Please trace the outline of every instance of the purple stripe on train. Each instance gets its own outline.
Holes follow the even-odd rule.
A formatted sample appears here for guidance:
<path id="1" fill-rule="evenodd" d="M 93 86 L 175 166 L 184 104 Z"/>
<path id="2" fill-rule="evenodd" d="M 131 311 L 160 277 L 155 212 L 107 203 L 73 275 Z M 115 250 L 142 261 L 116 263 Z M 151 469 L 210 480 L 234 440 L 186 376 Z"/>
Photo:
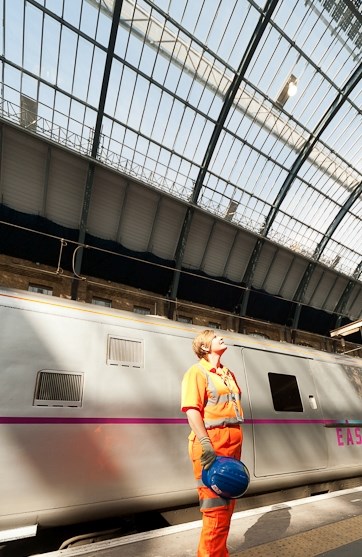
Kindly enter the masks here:
<path id="1" fill-rule="evenodd" d="M 128 424 L 132 425 L 145 424 L 173 424 L 178 425 L 187 424 L 187 418 L 168 418 L 146 417 L 123 417 L 119 418 L 115 417 L 55 417 L 47 416 L 43 417 L 33 416 L 0 416 L 0 424 L 95 424 Z M 277 424 L 281 425 L 286 424 L 300 425 L 307 424 L 321 424 L 330 427 L 354 427 L 362 425 L 362 420 L 345 420 L 319 419 L 281 419 L 267 418 L 265 419 L 245 419 L 244 425 L 264 425 Z"/>

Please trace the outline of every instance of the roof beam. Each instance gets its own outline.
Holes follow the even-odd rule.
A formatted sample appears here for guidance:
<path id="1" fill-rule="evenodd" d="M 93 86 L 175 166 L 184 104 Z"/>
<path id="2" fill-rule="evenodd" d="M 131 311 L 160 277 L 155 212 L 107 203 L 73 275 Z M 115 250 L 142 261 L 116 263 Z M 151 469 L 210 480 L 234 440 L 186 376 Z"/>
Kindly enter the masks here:
<path id="1" fill-rule="evenodd" d="M 359 331 L 362 331 L 362 320 L 359 320 L 344 326 L 335 329 L 331 331 L 330 332 L 331 337 L 335 337 L 346 336 L 353 334 Z"/>
<path id="2" fill-rule="evenodd" d="M 336 305 L 334 312 L 339 314 L 336 323 L 336 327 L 339 327 L 342 320 L 342 315 L 344 312 L 353 290 L 356 283 L 355 281 L 358 280 L 362 272 L 362 260 L 356 268 L 353 274 L 354 279 L 350 279 L 339 300 Z"/>
<path id="3" fill-rule="evenodd" d="M 149 0 L 144 1 L 164 18 L 165 24 L 152 15 L 133 0 L 124 0 L 120 24 L 144 41 L 161 55 L 187 72 L 203 85 L 214 92 L 219 97 L 224 98 L 232 84 L 231 75 L 234 69 L 185 29 L 158 6 Z M 259 91 L 259 98 L 248 91 L 246 87 L 241 85 L 233 101 L 233 107 L 245 114 L 262 128 L 297 152 L 302 144 L 308 139 L 308 132 L 299 122 L 297 127 L 293 123 L 292 115 L 284 116 L 277 104 L 265 96 Z M 310 162 L 320 168 L 337 182 L 347 189 L 352 188 L 361 176 L 339 155 L 327 148 L 323 150 L 319 144 L 313 148 L 309 155 Z M 335 88 L 333 81 L 326 75 L 293 43 L 293 47 Z M 173 31 L 174 27 L 178 29 L 194 43 L 199 45 L 199 49 L 194 48 L 190 43 L 180 38 L 180 34 Z M 212 59 L 217 60 L 229 72 L 225 72 L 216 65 Z M 282 29 L 277 28 L 279 33 L 289 42 L 290 38 L 284 34 Z M 98 4 L 98 0 L 86 0 L 93 4 Z M 171 28 L 167 28 L 165 23 L 170 23 Z M 204 50 L 210 55 L 205 57 Z"/>
<path id="4" fill-rule="evenodd" d="M 352 206 L 354 202 L 358 199 L 362 192 L 362 181 L 355 189 L 342 207 L 337 215 L 330 225 L 324 237 L 315 250 L 313 258 L 315 260 L 309 263 L 299 284 L 293 299 L 297 304 L 293 320 L 293 328 L 298 328 L 298 323 L 302 304 L 304 303 L 305 295 L 307 289 L 311 278 L 320 257 L 328 242 L 339 225 Z"/>
<path id="5" fill-rule="evenodd" d="M 361 196 L 362 192 L 362 180 L 356 187 L 338 213 L 331 223 L 328 229 L 323 238 L 316 248 L 312 259 L 319 259 L 327 244 L 330 240 L 335 231 L 343 219 L 352 207 L 356 200 Z"/>
<path id="6" fill-rule="evenodd" d="M 102 83 L 94 135 L 91 153 L 91 158 L 96 160 L 98 152 L 105 105 L 112 63 L 116 41 L 117 33 L 119 26 L 120 16 L 122 8 L 123 0 L 115 0 L 111 27 Z M 91 161 L 88 166 L 80 223 L 78 240 L 79 244 L 83 244 L 85 240 L 91 196 L 94 182 L 95 163 Z M 81 275 L 81 269 L 83 254 L 83 247 L 77 253 L 75 264 L 75 273 L 77 276 Z M 72 300 L 77 298 L 78 281 L 74 280 L 72 287 Z"/>
<path id="7" fill-rule="evenodd" d="M 263 246 L 266 238 L 277 215 L 281 205 L 290 189 L 301 167 L 305 163 L 318 140 L 324 131 L 333 119 L 351 93 L 362 78 L 362 65 L 359 65 L 355 71 L 348 80 L 343 89 L 337 96 L 305 143 L 302 147 L 298 156 L 295 160 L 286 179 L 282 185 L 270 210 L 265 220 L 264 226 L 261 232 L 262 238 L 258 239 L 255 246 L 247 267 L 243 280 L 247 287 L 239 303 L 239 309 L 240 315 L 245 315 L 249 293 L 256 267 Z M 347 202 L 352 204 L 356 199 L 356 192 L 360 192 L 361 184 L 360 182 L 353 190 Z M 312 263 L 310 263 L 302 280 L 309 280 L 314 268 Z M 339 222 L 345 216 L 346 212 L 343 207 L 339 214 Z M 330 227 L 330 234 L 333 229 L 333 222 Z M 317 256 L 321 255 L 321 250 Z M 303 287 L 300 285 L 299 290 Z"/>
<path id="8" fill-rule="evenodd" d="M 349 211 L 362 192 L 362 181 L 354 190 L 331 223 L 321 242 L 317 246 L 314 253 L 313 258 L 314 261 L 310 262 L 303 276 L 297 289 L 293 301 L 302 302 L 304 301 L 305 293 L 309 283 L 312 274 L 316 266 L 316 264 L 324 250 L 328 242 L 343 219 Z"/>
<path id="9" fill-rule="evenodd" d="M 331 122 L 349 96 L 360 81 L 362 77 L 362 64 L 360 64 L 347 82 L 342 92 L 337 94 L 337 96 L 316 127 L 302 147 L 297 158 L 292 166 L 289 174 L 284 183 L 281 187 L 273 205 L 266 219 L 262 233 L 266 237 L 273 223 L 281 205 L 297 175 L 301 167 L 306 161 L 314 146 L 317 142 L 324 131 Z"/>
<path id="10" fill-rule="evenodd" d="M 246 49 L 238 69 L 229 88 L 226 92 L 224 102 L 204 156 L 204 158 L 197 177 L 190 201 L 192 205 L 188 207 L 183 224 L 175 254 L 175 271 L 170 289 L 170 298 L 174 300 L 177 296 L 181 268 L 188 236 L 194 212 L 194 207 L 197 203 L 202 186 L 213 154 L 227 117 L 233 105 L 234 101 L 246 72 L 263 34 L 270 20 L 279 0 L 267 0 L 264 10 L 260 16 L 256 27 Z"/>
<path id="11" fill-rule="evenodd" d="M 45 164 L 44 181 L 43 196 L 41 216 L 46 217 L 47 211 L 46 212 L 47 206 L 47 201 L 49 185 L 50 170 L 51 166 L 52 149 L 51 145 L 48 144 L 47 149 L 47 155 Z"/>

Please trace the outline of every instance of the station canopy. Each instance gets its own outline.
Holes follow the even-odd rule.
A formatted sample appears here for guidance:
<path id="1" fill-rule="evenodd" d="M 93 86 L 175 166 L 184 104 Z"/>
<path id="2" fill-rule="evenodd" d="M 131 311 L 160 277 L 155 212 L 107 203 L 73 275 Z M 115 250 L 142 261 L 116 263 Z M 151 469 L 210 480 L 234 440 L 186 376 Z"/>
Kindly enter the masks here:
<path id="1" fill-rule="evenodd" d="M 362 85 L 362 1 L 353 0 L 0 0 L 2 54 L 1 58 L 2 86 L 1 117 L 61 145 L 185 202 L 187 209 L 174 258 L 180 270 L 183 265 L 184 248 L 194 207 L 254 234 L 256 241 L 241 279 L 250 288 L 264 240 L 303 256 L 312 265 L 321 264 L 359 284 L 362 271 Z M 300 284 L 299 301 L 307 286 L 308 272 L 304 284 Z M 357 319 L 361 313 L 354 309 L 353 316 Z"/>

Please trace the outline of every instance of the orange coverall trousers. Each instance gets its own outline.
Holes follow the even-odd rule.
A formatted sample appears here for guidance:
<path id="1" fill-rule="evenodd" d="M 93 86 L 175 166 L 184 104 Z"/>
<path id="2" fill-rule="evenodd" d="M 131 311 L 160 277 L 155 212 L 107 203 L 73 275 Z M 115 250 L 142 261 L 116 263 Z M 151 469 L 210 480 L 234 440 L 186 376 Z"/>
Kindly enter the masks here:
<path id="1" fill-rule="evenodd" d="M 225 499 L 219 496 L 212 490 L 204 485 L 201 478 L 202 474 L 201 460 L 202 449 L 201 445 L 196 436 L 192 433 L 189 438 L 189 454 L 192 461 L 195 479 L 197 480 L 200 508 L 203 518 L 203 524 L 199 543 L 197 557 L 228 557 L 229 553 L 227 549 L 227 539 L 229 531 L 231 518 L 235 504 L 235 500 L 229 499 Z M 239 425 L 208 429 L 208 434 L 214 449 L 218 456 L 228 456 L 240 459 L 243 435 Z"/>

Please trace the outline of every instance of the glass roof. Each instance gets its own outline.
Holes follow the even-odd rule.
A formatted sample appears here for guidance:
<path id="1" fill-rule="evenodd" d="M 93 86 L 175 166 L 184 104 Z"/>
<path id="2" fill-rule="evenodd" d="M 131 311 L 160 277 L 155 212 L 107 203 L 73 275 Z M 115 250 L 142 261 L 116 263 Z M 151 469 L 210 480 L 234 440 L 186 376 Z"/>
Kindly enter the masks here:
<path id="1" fill-rule="evenodd" d="M 362 251 L 361 149 L 362 53 L 362 0 L 257 0 L 42 0 L 0 0 L 1 27 L 2 116 L 81 153 L 94 156 L 100 161 L 230 221 L 352 276 L 361 271 Z M 109 47 L 114 13 L 117 18 L 114 49 Z M 291 82 L 294 87 L 294 97 L 286 93 Z"/>

